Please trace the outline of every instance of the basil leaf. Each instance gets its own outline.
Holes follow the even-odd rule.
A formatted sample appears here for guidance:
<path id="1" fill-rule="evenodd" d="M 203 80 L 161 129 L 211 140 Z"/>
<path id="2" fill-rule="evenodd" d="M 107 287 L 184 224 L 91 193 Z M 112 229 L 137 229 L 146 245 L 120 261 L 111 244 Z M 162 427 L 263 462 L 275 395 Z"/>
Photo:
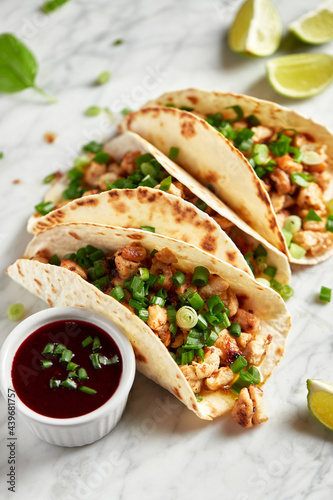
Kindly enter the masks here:
<path id="1" fill-rule="evenodd" d="M 38 63 L 35 57 L 26 45 L 25 45 L 12 34 L 7 33 L 0 36 L 0 91 L 6 93 L 14 93 L 19 92 L 28 88 L 32 88 L 41 94 L 52 102 L 55 102 L 55 99 L 47 94 L 41 89 L 35 85 L 35 79 L 38 72 Z"/>

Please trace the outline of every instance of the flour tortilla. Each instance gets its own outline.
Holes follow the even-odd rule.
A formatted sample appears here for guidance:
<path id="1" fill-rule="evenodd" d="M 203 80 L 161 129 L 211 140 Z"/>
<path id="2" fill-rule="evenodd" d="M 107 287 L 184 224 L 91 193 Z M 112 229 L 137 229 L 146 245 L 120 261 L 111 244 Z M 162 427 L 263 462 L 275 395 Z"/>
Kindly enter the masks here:
<path id="1" fill-rule="evenodd" d="M 202 402 L 198 402 L 186 379 L 164 345 L 148 326 L 119 302 L 104 293 L 69 270 L 29 259 L 35 255 L 37 251 L 46 249 L 62 258 L 66 253 L 74 252 L 88 244 L 113 252 L 137 240 L 149 251 L 156 249 L 169 248 L 178 259 L 177 267 L 185 272 L 189 272 L 199 265 L 205 266 L 213 273 L 220 275 L 228 282 L 235 293 L 242 296 L 244 300 L 243 307 L 252 309 L 262 321 L 262 334 L 272 334 L 273 339 L 263 362 L 259 368 L 262 376 L 262 381 L 265 382 L 283 354 L 287 335 L 290 328 L 290 316 L 284 303 L 280 296 L 272 290 L 259 284 L 247 274 L 205 252 L 189 244 L 155 234 L 127 228 L 109 227 L 84 223 L 56 225 L 35 237 L 27 247 L 24 258 L 18 260 L 8 268 L 7 273 L 12 278 L 51 306 L 76 306 L 94 310 L 107 316 L 121 327 L 131 342 L 136 356 L 138 370 L 171 392 L 199 417 L 208 420 L 223 414 L 231 409 L 237 396 L 230 391 L 204 392 Z"/>
<path id="2" fill-rule="evenodd" d="M 237 105 L 241 107 L 245 116 L 253 114 L 259 119 L 262 124 L 282 130 L 290 128 L 294 128 L 299 132 L 311 135 L 315 142 L 326 144 L 329 159 L 328 170 L 332 179 L 324 194 L 324 199 L 327 201 L 333 198 L 333 134 L 327 128 L 300 114 L 295 111 L 269 101 L 262 100 L 249 96 L 230 93 L 212 92 L 195 89 L 187 89 L 164 94 L 156 99 L 148 102 L 146 106 L 163 106 L 167 104 L 173 104 L 177 107 L 186 107 L 193 108 L 193 112 L 201 115 L 214 114 L 228 107 Z M 252 180 L 242 188 L 250 200 L 252 194 L 258 193 L 256 207 L 254 207 L 254 216 L 259 216 L 259 212 L 267 210 L 266 201 L 258 190 L 258 184 L 261 183 L 244 157 L 241 165 L 238 158 L 234 162 L 243 169 L 241 175 L 245 175 L 249 169 L 252 174 Z M 260 227 L 255 226 L 252 221 L 248 221 L 262 236 L 286 253 L 290 261 L 296 264 L 309 265 L 316 264 L 329 258 L 333 253 L 333 248 L 316 257 L 305 257 L 301 259 L 294 259 L 286 249 L 278 246 L 261 231 Z M 226 201 L 234 210 L 242 216 L 238 209 Z M 218 167 L 226 171 L 226 167 L 222 163 Z M 201 159 L 208 155 L 203 151 L 201 155 Z M 135 131 L 139 132 L 137 124 Z M 245 160 L 247 168 L 243 165 Z M 237 178 L 233 177 L 236 181 L 238 186 Z"/>
<path id="3" fill-rule="evenodd" d="M 190 243 L 247 272 L 253 275 L 245 260 L 234 244 L 214 220 L 192 204 L 178 197 L 157 189 L 141 187 L 134 190 L 127 189 L 110 191 L 77 199 L 50 213 L 43 217 L 30 217 L 30 230 L 37 234 L 48 228 L 62 223 L 77 222 L 87 222 L 124 227 L 152 226 L 158 234 L 164 235 Z M 219 214 L 229 220 L 240 229 L 243 238 L 255 248 L 260 242 L 267 251 L 267 264 L 277 268 L 275 279 L 284 284 L 290 283 L 290 270 L 287 257 L 268 243 L 210 191 L 204 187 L 190 175 L 145 140 L 132 132 L 127 132 L 108 142 L 103 149 L 114 158 L 117 162 L 121 160 L 126 152 L 139 150 L 142 154 L 151 153 L 167 171 L 170 175 L 178 180 Z M 59 191 L 52 187 L 53 192 L 59 196 Z M 62 198 L 52 199 L 56 204 Z"/>

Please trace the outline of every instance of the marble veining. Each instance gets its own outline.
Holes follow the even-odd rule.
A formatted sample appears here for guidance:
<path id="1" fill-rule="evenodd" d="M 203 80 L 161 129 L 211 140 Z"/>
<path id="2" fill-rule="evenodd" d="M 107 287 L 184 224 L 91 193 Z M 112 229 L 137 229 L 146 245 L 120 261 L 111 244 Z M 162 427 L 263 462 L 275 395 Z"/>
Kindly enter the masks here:
<path id="1" fill-rule="evenodd" d="M 1 188 L 0 265 L 0 345 L 14 326 L 7 318 L 7 307 L 14 302 L 24 302 L 28 315 L 44 308 L 44 304 L 12 282 L 4 274 L 5 268 L 21 254 L 30 237 L 24 228 L 33 206 L 40 201 L 46 189 L 41 180 L 54 170 L 68 168 L 83 144 L 91 140 L 103 140 L 115 133 L 122 107 L 137 108 L 146 101 L 168 90 L 193 86 L 211 89 L 247 93 L 292 107 L 332 128 L 332 87 L 317 97 L 300 101 L 289 100 L 274 93 L 265 79 L 264 60 L 242 58 L 231 53 L 226 44 L 227 30 L 241 0 L 182 0 L 140 1 L 74 0 L 48 17 L 39 11 L 40 0 L 0 0 L 0 33 L 11 32 L 24 39 L 41 63 L 37 83 L 58 99 L 57 104 L 50 105 L 31 90 L 14 95 L 0 95 L 0 151 L 5 152 L 0 164 Z M 5 401 L 0 398 L 0 498 L 57 500 L 110 498 L 126 500 L 131 498 L 168 500 L 189 497 L 194 500 L 213 495 L 229 500 L 287 499 L 328 500 L 333 492 L 332 435 L 313 420 L 306 407 L 306 378 L 319 378 L 333 381 L 332 304 L 322 305 L 315 298 L 322 285 L 333 287 L 333 266 L 332 259 L 315 267 L 298 269 L 295 265 L 292 283 L 296 296 L 288 301 L 293 320 L 285 356 L 265 387 L 265 407 L 270 420 L 251 432 L 238 428 L 229 416 L 209 423 L 200 420 L 167 392 L 138 373 L 123 418 L 113 432 L 95 444 L 83 448 L 65 449 L 46 444 L 34 437 L 18 415 L 17 420 L 17 481 L 15 494 L 7 491 L 7 418 Z M 305 11 L 317 5 L 314 0 L 295 2 L 276 0 L 285 26 Z M 321 47 L 308 47 L 287 38 L 285 45 L 296 52 L 309 51 L 333 53 L 332 43 Z M 95 118 L 85 117 L 84 112 L 91 104 L 109 108 L 113 114 L 103 113 Z M 110 83 L 97 87 L 93 82 L 103 69 L 112 72 Z M 48 130 L 58 135 L 53 145 L 44 143 L 43 136 Z M 125 40 L 122 45 L 114 46 L 113 42 L 119 38 Z"/>

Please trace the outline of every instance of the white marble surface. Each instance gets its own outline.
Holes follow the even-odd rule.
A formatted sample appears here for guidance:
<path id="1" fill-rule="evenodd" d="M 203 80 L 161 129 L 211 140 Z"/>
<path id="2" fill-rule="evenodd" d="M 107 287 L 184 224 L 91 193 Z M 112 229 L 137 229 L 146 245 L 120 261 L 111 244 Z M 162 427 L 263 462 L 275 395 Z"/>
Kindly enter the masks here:
<path id="1" fill-rule="evenodd" d="M 38 11 L 41 0 L 0 0 L 0 32 L 12 32 L 25 40 L 40 61 L 38 84 L 57 97 L 58 103 L 51 106 L 31 90 L 10 96 L 0 95 L 0 150 L 6 155 L 0 162 L 0 211 L 1 215 L 0 344 L 14 326 L 7 318 L 7 307 L 14 302 L 23 302 L 29 315 L 45 305 L 10 281 L 3 273 L 7 265 L 20 256 L 29 237 L 25 231 L 25 223 L 34 205 L 41 199 L 45 189 L 40 179 L 57 169 L 69 167 L 80 146 L 92 139 L 104 139 L 114 132 L 115 120 L 106 115 L 90 118 L 84 116 L 84 110 L 91 105 L 106 106 L 117 112 L 124 107 L 136 108 L 149 99 L 169 90 L 194 86 L 212 89 L 247 93 L 294 107 L 333 128 L 332 102 L 333 88 L 314 98 L 297 102 L 280 97 L 270 88 L 265 78 L 264 60 L 242 58 L 231 53 L 226 45 L 227 29 L 240 0 L 163 0 L 159 1 L 147 0 L 74 0 L 48 17 Z M 297 270 L 292 278 L 296 296 L 287 303 L 294 319 L 284 358 L 265 387 L 265 405 L 270 421 L 256 429 L 246 431 L 238 427 L 229 416 L 209 423 L 200 420 L 167 392 L 138 373 L 123 418 L 115 430 L 99 442 L 83 448 L 67 449 L 50 446 L 34 437 L 18 415 L 17 422 L 17 478 L 15 495 L 7 491 L 7 418 L 5 400 L 0 399 L 0 498 L 30 499 L 147 499 L 174 500 L 186 497 L 195 500 L 209 495 L 227 500 L 290 499 L 324 500 L 332 498 L 333 484 L 332 446 L 333 436 L 312 419 L 306 407 L 306 378 L 319 378 L 333 381 L 332 334 L 333 304 L 319 304 L 315 297 L 321 286 L 333 287 L 333 259 L 315 267 Z M 316 4 L 315 0 L 294 1 L 276 0 L 285 25 Z M 320 47 L 306 47 L 289 40 L 285 46 L 299 52 L 304 50 L 333 53 L 333 43 Z M 94 80 L 102 70 L 112 71 L 112 79 L 106 86 L 93 86 Z M 45 144 L 43 134 L 47 131 L 55 132 L 58 137 L 54 145 Z M 113 46 L 113 40 L 124 38 L 124 45 Z"/>

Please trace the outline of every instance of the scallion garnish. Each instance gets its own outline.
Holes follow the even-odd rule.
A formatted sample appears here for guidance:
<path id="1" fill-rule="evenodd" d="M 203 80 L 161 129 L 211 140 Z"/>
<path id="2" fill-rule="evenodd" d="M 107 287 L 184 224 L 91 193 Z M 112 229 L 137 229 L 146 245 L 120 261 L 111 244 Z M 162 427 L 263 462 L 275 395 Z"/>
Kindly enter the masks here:
<path id="1" fill-rule="evenodd" d="M 207 208 L 207 203 L 206 203 L 200 199 L 198 199 L 196 203 L 196 207 L 202 211 L 205 212 Z"/>
<path id="2" fill-rule="evenodd" d="M 73 371 L 77 371 L 76 370 L 79 366 L 79 365 L 75 363 L 70 361 L 67 365 L 67 370 Z"/>
<path id="3" fill-rule="evenodd" d="M 9 306 L 7 312 L 9 320 L 15 322 L 20 320 L 24 317 L 25 311 L 24 307 L 22 303 L 17 303 Z"/>
<path id="4" fill-rule="evenodd" d="M 277 268 L 272 266 L 268 266 L 264 269 L 263 273 L 269 276 L 269 277 L 274 278 L 275 275 L 277 271 Z"/>
<path id="5" fill-rule="evenodd" d="M 102 85 L 106 84 L 110 79 L 111 77 L 111 75 L 109 71 L 104 71 L 100 73 L 97 78 L 96 81 L 97 84 Z"/>
<path id="6" fill-rule="evenodd" d="M 96 394 L 97 392 L 97 390 L 90 388 L 86 386 L 83 385 L 79 387 L 79 389 L 80 391 L 90 395 Z"/>
<path id="7" fill-rule="evenodd" d="M 252 149 L 252 153 L 254 161 L 255 161 L 256 165 L 263 165 L 267 163 L 269 153 L 269 149 L 267 145 L 265 144 L 255 144 Z"/>
<path id="8" fill-rule="evenodd" d="M 173 177 L 169 176 L 167 177 L 161 181 L 159 189 L 165 192 L 169 191 L 172 182 L 172 178 Z"/>
<path id="9" fill-rule="evenodd" d="M 241 333 L 241 328 L 240 324 L 236 323 L 231 323 L 229 330 L 229 332 L 232 336 L 236 337 L 240 337 Z"/>
<path id="10" fill-rule="evenodd" d="M 200 287 L 203 286 L 207 285 L 210 274 L 209 270 L 206 268 L 202 266 L 197 266 L 194 270 L 193 276 L 191 282 L 195 285 Z"/>
<path id="11" fill-rule="evenodd" d="M 43 370 L 44 369 L 46 369 L 51 367 L 52 365 L 53 367 L 53 362 L 50 360 L 41 360 Z"/>
<path id="12" fill-rule="evenodd" d="M 78 380 L 81 381 L 85 380 L 89 378 L 88 375 L 86 371 L 83 367 L 80 367 L 78 370 Z"/>
<path id="13" fill-rule="evenodd" d="M 328 231 L 333 232 L 333 215 L 329 214 L 328 213 L 326 227 L 326 231 Z"/>
<path id="14" fill-rule="evenodd" d="M 63 351 L 66 350 L 66 346 L 64 344 L 58 343 L 60 344 L 57 344 L 54 350 L 53 354 L 56 355 L 62 354 Z"/>
<path id="15" fill-rule="evenodd" d="M 178 287 L 184 284 L 186 280 L 186 277 L 184 273 L 180 271 L 176 271 L 176 272 L 172 277 L 172 281 L 174 285 Z"/>
<path id="16" fill-rule="evenodd" d="M 189 329 L 193 328 L 197 323 L 198 317 L 196 311 L 192 308 L 194 307 L 186 306 L 182 306 L 176 313 L 176 320 L 177 324 L 180 328 Z"/>
<path id="17" fill-rule="evenodd" d="M 149 313 L 147 309 L 143 308 L 139 309 L 138 310 L 138 316 L 142 321 L 147 322 L 149 318 Z"/>
<path id="18" fill-rule="evenodd" d="M 43 179 L 43 183 L 46 184 L 50 184 L 56 177 L 56 173 L 52 173 L 48 175 Z"/>
<path id="19" fill-rule="evenodd" d="M 86 347 L 93 342 L 93 338 L 90 336 L 89 336 L 81 342 L 82 347 Z"/>
<path id="20" fill-rule="evenodd" d="M 58 380 L 53 377 L 50 379 L 49 386 L 52 390 L 53 389 L 60 387 L 61 381 L 62 380 Z"/>
<path id="21" fill-rule="evenodd" d="M 140 226 L 140 227 L 142 230 L 150 232 L 155 233 L 155 227 L 149 226 Z"/>
<path id="22" fill-rule="evenodd" d="M 293 242 L 291 242 L 289 249 L 291 256 L 296 259 L 300 259 L 304 257 L 306 253 L 306 250 L 300 246 Z"/>
<path id="23" fill-rule="evenodd" d="M 94 117 L 98 115 L 102 112 L 102 108 L 98 106 L 91 106 L 85 110 L 85 115 L 89 117 Z"/>
<path id="24" fill-rule="evenodd" d="M 331 289 L 324 286 L 322 286 L 320 292 L 319 296 L 319 300 L 325 302 L 330 302 L 331 300 Z"/>
<path id="25" fill-rule="evenodd" d="M 101 148 L 103 147 L 102 143 L 98 143 L 95 141 L 91 141 L 82 147 L 82 150 L 85 152 L 92 153 L 96 153 L 103 149 Z M 90 246 L 89 244 L 88 246 Z"/>
<path id="26" fill-rule="evenodd" d="M 68 374 L 68 378 L 72 378 L 71 379 L 79 377 L 78 376 L 78 374 L 74 371 L 70 371 Z"/>
<path id="27" fill-rule="evenodd" d="M 312 221 L 322 221 L 322 218 L 311 208 L 305 218 L 305 220 Z"/>
<path id="28" fill-rule="evenodd" d="M 206 345 L 209 346 L 213 346 L 218 338 L 218 333 L 213 330 L 212 330 L 209 335 L 207 339 L 206 340 Z"/>
<path id="29" fill-rule="evenodd" d="M 77 383 L 72 379 L 68 377 L 67 376 L 66 380 L 62 381 L 60 385 L 66 388 L 73 389 L 77 389 Z"/>
<path id="30" fill-rule="evenodd" d="M 37 213 L 38 213 L 41 215 L 46 215 L 50 212 L 55 209 L 56 204 L 50 201 L 48 202 L 42 202 L 38 204 L 34 207 Z"/>
<path id="31" fill-rule="evenodd" d="M 244 357 L 240 355 L 234 362 L 230 364 L 230 367 L 234 374 L 238 373 L 241 370 L 246 367 L 248 363 Z"/>
<path id="32" fill-rule="evenodd" d="M 293 233 L 292 233 L 288 230 L 283 228 L 282 231 L 283 234 L 286 241 L 287 246 L 289 249 L 291 242 L 291 241 L 293 237 Z"/>
<path id="33" fill-rule="evenodd" d="M 199 292 L 194 292 L 188 299 L 189 302 L 192 307 L 197 311 L 201 309 L 204 305 L 204 301 L 202 298 L 198 293 Z"/>
<path id="34" fill-rule="evenodd" d="M 238 121 L 242 119 L 244 115 L 242 110 L 240 106 L 236 105 L 232 105 L 234 106 L 229 106 L 224 109 L 232 109 L 234 110 L 236 114 L 236 118 L 229 118 L 230 121 Z"/>
<path id="35" fill-rule="evenodd" d="M 101 369 L 101 365 L 99 359 L 99 354 L 97 353 L 92 353 L 94 354 L 90 354 L 89 358 L 91 359 L 93 367 L 96 369 Z"/>
<path id="36" fill-rule="evenodd" d="M 72 351 L 66 348 L 62 351 L 60 359 L 61 364 L 62 363 L 66 363 L 66 364 L 70 362 L 73 354 Z"/>
<path id="37" fill-rule="evenodd" d="M 94 337 L 92 349 L 94 353 L 100 350 L 101 348 L 101 343 L 99 337 L 95 336 L 97 337 Z"/>
<path id="38" fill-rule="evenodd" d="M 289 235 L 288 233 L 294 234 L 300 230 L 302 226 L 302 219 L 298 216 L 294 215 L 290 215 L 292 216 L 287 217 L 284 223 L 283 228 L 288 232 L 286 237 L 286 235 L 285 234 L 286 241 L 289 240 Z M 290 245 L 291 237 L 290 239 L 289 243 Z"/>
<path id="39" fill-rule="evenodd" d="M 49 260 L 49 264 L 53 265 L 60 266 L 61 262 L 60 257 L 59 259 L 58 255 L 54 254 Z"/>
<path id="40" fill-rule="evenodd" d="M 55 347 L 55 344 L 53 343 L 48 343 L 44 348 L 41 354 L 47 357 L 48 356 L 52 355 Z"/>
<path id="41" fill-rule="evenodd" d="M 165 275 L 161 274 L 160 274 L 157 279 L 156 283 L 161 286 L 162 286 L 166 278 Z"/>
<path id="42" fill-rule="evenodd" d="M 209 310 L 212 315 L 216 315 L 222 311 L 225 307 L 225 306 L 221 299 L 218 295 L 213 295 L 207 300 L 206 304 Z"/>
<path id="43" fill-rule="evenodd" d="M 179 148 L 175 147 L 170 147 L 169 156 L 170 159 L 175 160 L 177 159 L 179 152 Z"/>

